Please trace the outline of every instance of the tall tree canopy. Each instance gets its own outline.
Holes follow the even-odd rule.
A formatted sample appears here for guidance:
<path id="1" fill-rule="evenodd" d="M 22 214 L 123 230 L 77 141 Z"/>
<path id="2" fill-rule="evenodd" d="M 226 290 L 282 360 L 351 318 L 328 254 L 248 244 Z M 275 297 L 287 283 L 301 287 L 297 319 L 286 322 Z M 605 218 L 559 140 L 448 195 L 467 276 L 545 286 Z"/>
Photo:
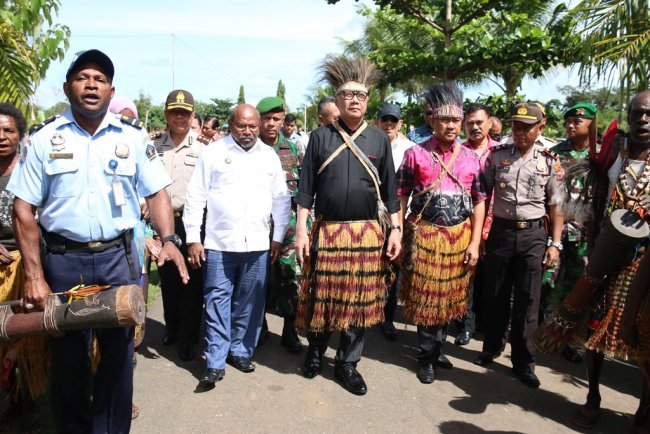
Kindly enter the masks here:
<path id="1" fill-rule="evenodd" d="M 28 118 L 33 118 L 33 108 L 30 99 L 53 60 L 62 60 L 69 45 L 70 30 L 68 27 L 54 22 L 60 6 L 60 0 L 0 0 L 0 84 L 0 101 L 10 101 L 20 109 L 26 112 Z"/>

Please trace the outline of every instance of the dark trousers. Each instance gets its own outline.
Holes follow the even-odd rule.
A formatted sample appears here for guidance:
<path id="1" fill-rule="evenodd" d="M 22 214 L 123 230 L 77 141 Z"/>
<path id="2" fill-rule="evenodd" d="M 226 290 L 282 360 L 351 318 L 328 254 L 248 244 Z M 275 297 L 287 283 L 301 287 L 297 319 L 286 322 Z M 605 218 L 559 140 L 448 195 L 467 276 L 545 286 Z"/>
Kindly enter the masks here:
<path id="1" fill-rule="evenodd" d="M 447 330 L 447 325 L 436 325 L 432 326 L 418 326 L 417 329 L 418 342 L 421 351 L 417 358 L 419 358 L 434 362 L 439 358 L 441 352 L 442 346 L 446 339 L 447 335 L 446 328 Z"/>
<path id="2" fill-rule="evenodd" d="M 186 261 L 190 279 L 187 285 L 183 285 L 177 268 L 173 263 L 167 262 L 159 270 L 165 322 L 168 336 L 178 336 L 178 348 L 183 349 L 199 342 L 199 338 L 203 306 L 203 273 L 202 268 L 192 269 Z M 181 217 L 175 217 L 175 232 L 183 242 L 180 250 L 184 257 L 187 258 L 187 247 L 185 243 L 186 234 Z"/>
<path id="3" fill-rule="evenodd" d="M 133 388 L 133 327 L 96 330 L 101 359 L 94 379 L 91 373 L 90 350 L 92 330 L 69 331 L 62 336 L 51 338 L 51 391 L 54 417 L 57 431 L 63 433 L 128 433 L 130 429 Z M 138 284 L 138 278 L 132 280 L 124 246 L 120 244 L 100 253 L 46 253 L 43 263 L 46 280 L 53 292 L 63 292 L 80 283 L 80 276 L 85 284 L 106 284 L 115 285 Z M 137 251 L 134 245 L 131 251 L 132 260 L 136 270 L 140 269 Z"/>
<path id="4" fill-rule="evenodd" d="M 510 339 L 512 350 L 512 365 L 519 370 L 528 367 L 534 370 L 535 362 L 534 355 L 535 351 L 531 338 L 537 326 L 542 277 L 542 262 L 546 247 L 547 234 L 544 228 L 533 228 L 521 230 L 502 227 L 494 222 L 486 246 L 487 253 L 484 265 L 484 317 L 485 331 L 483 350 L 492 353 L 501 352 L 505 345 L 508 321 L 511 325 Z"/>
<path id="5" fill-rule="evenodd" d="M 476 278 L 477 273 L 475 273 L 470 282 L 468 289 L 468 303 L 467 310 L 466 314 L 462 317 L 457 319 L 453 322 L 456 329 L 459 334 L 464 331 L 468 331 L 472 337 L 475 333 L 476 327 L 476 316 L 474 310 L 474 302 L 475 298 L 474 287 L 474 282 Z"/>
<path id="6" fill-rule="evenodd" d="M 400 278 L 398 266 L 393 268 L 396 276 L 395 280 L 389 289 L 387 296 L 386 302 L 384 308 L 384 315 L 385 319 L 384 322 L 394 322 L 394 319 L 397 306 L 397 297 L 399 289 L 399 280 Z"/>
<path id="7" fill-rule="evenodd" d="M 340 332 L 340 340 L 335 359 L 336 365 L 350 364 L 357 365 L 361 358 L 364 344 L 365 329 L 355 327 L 351 327 L 346 330 Z M 307 332 L 307 338 L 310 346 L 319 348 L 324 352 L 331 336 L 332 332 L 317 333 Z"/>

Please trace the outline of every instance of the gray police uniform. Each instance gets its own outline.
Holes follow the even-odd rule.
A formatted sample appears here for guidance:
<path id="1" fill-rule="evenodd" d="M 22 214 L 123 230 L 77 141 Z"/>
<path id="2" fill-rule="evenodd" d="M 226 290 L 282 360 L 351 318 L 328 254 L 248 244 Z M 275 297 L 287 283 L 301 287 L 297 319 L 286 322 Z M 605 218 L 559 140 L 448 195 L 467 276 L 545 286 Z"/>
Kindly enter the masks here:
<path id="1" fill-rule="evenodd" d="M 164 315 L 168 339 L 172 342 L 178 338 L 178 352 L 182 359 L 193 359 L 193 346 L 198 344 L 203 303 L 203 274 L 201 269 L 192 269 L 187 262 L 190 280 L 187 285 L 182 284 L 181 278 L 176 265 L 170 262 L 159 268 Z M 183 256 L 187 258 L 186 234 L 182 219 L 187 188 L 200 154 L 205 144 L 198 140 L 199 136 L 196 132 L 190 130 L 180 145 L 176 146 L 169 132 L 163 133 L 154 137 L 154 145 L 172 181 L 166 189 L 170 196 L 174 215 L 175 233 L 180 237 L 182 244 L 180 249 Z"/>
<path id="2" fill-rule="evenodd" d="M 537 322 L 543 269 L 542 262 L 546 248 L 547 232 L 543 223 L 547 205 L 561 204 L 565 194 L 562 168 L 558 157 L 537 141 L 525 156 L 521 156 L 519 150 L 512 144 L 499 145 L 493 148 L 487 160 L 483 175 L 488 194 L 493 194 L 494 200 L 493 210 L 494 219 L 486 245 L 484 284 L 484 311 L 485 337 L 482 350 L 497 355 L 505 347 L 505 337 L 509 321 L 511 325 L 510 341 L 512 348 L 512 362 L 515 369 L 534 368 L 534 349 L 530 339 L 537 326 Z M 514 283 L 514 299 L 511 311 L 509 306 Z"/>
<path id="3" fill-rule="evenodd" d="M 107 113 L 98 129 L 92 136 L 77 124 L 70 109 L 62 115 L 51 119 L 38 128 L 21 150 L 20 160 L 7 188 L 19 198 L 39 208 L 39 214 L 45 246 L 43 266 L 46 281 L 54 293 L 63 292 L 80 283 L 117 285 L 138 284 L 140 266 L 131 231 L 140 219 L 139 197 L 147 197 L 164 188 L 170 181 L 147 135 L 129 118 Z M 89 355 L 92 330 L 69 331 L 51 340 L 53 412 L 58 432 L 128 432 L 130 428 L 133 385 L 133 327 L 94 330 L 102 357 L 96 374 L 91 382 Z"/>

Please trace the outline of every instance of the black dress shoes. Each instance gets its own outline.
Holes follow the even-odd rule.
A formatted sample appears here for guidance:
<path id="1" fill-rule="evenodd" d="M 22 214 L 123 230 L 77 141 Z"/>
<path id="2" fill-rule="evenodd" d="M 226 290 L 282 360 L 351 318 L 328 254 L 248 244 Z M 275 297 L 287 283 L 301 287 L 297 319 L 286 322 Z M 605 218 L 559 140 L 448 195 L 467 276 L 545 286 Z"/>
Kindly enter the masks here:
<path id="1" fill-rule="evenodd" d="M 340 365 L 336 365 L 335 370 L 335 378 L 340 382 L 341 382 L 345 389 L 356 395 L 365 395 L 367 392 L 367 387 L 362 377 L 355 368 L 353 364 L 348 363 Z"/>
<path id="2" fill-rule="evenodd" d="M 178 351 L 179 359 L 182 361 L 191 361 L 195 359 L 196 357 L 196 353 L 192 347 L 188 345 L 188 347 L 179 348 Z"/>
<path id="3" fill-rule="evenodd" d="M 440 354 L 436 362 L 436 365 L 441 368 L 446 369 L 452 369 L 453 365 L 443 353 L 440 353 Z"/>
<path id="4" fill-rule="evenodd" d="M 226 362 L 234 367 L 240 371 L 245 373 L 249 373 L 255 371 L 255 367 L 251 360 L 245 357 L 239 356 L 233 356 L 229 355 L 226 359 Z"/>
<path id="5" fill-rule="evenodd" d="M 463 346 L 468 344 L 471 340 L 471 333 L 467 331 L 461 331 L 457 336 L 455 340 L 455 345 Z"/>
<path id="6" fill-rule="evenodd" d="M 303 346 L 298 336 L 296 330 L 292 327 L 284 328 L 281 339 L 281 345 L 285 347 L 288 351 L 294 353 L 298 353 L 302 351 Z"/>
<path id="7" fill-rule="evenodd" d="M 199 383 L 206 386 L 213 385 L 217 382 L 223 379 L 225 373 L 225 369 L 206 368 L 201 378 Z"/>
<path id="8" fill-rule="evenodd" d="M 436 371 L 432 361 L 430 360 L 420 360 L 418 369 L 416 375 L 419 381 L 424 384 L 429 384 L 434 382 L 436 377 Z"/>
<path id="9" fill-rule="evenodd" d="M 479 354 L 477 358 L 475 359 L 474 364 L 481 366 L 485 366 L 491 364 L 494 360 L 496 358 L 501 354 L 499 353 L 494 354 L 486 351 L 484 351 Z"/>
<path id="10" fill-rule="evenodd" d="M 526 367 L 522 369 L 514 368 L 513 369 L 514 374 L 527 386 L 534 388 L 539 388 L 540 382 L 538 378 L 534 372 L 530 368 Z"/>
<path id="11" fill-rule="evenodd" d="M 383 323 L 380 326 L 382 333 L 387 340 L 391 341 L 395 341 L 397 338 L 397 330 L 394 325 L 392 321 L 387 321 Z"/>
<path id="12" fill-rule="evenodd" d="M 319 374 L 321 370 L 322 358 L 323 352 L 318 348 L 313 346 L 309 346 L 308 348 L 306 357 L 303 366 L 303 376 L 310 379 L 313 378 Z"/>
<path id="13" fill-rule="evenodd" d="M 178 340 L 177 336 L 173 335 L 165 335 L 165 336 L 162 341 L 162 344 L 165 346 L 169 346 L 177 343 L 179 341 Z"/>

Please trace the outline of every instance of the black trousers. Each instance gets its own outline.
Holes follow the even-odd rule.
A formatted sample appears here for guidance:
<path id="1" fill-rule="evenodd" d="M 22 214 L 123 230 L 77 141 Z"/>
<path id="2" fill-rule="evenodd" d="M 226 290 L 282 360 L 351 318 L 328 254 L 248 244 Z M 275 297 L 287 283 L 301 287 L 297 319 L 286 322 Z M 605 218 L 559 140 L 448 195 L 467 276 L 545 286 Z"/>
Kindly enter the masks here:
<path id="1" fill-rule="evenodd" d="M 418 326 L 417 331 L 418 341 L 421 352 L 417 357 L 421 359 L 430 361 L 431 362 L 435 362 L 439 357 L 441 352 L 442 346 L 446 339 L 447 335 L 447 325 L 422 326 Z"/>
<path id="2" fill-rule="evenodd" d="M 68 331 L 62 336 L 52 338 L 50 342 L 52 366 L 51 379 L 51 395 L 56 431 L 64 433 L 128 433 L 130 429 L 133 388 L 133 327 L 120 327 L 95 330 L 101 357 L 94 379 L 91 373 L 90 348 L 93 330 Z M 139 284 L 138 279 L 132 279 L 124 245 L 120 243 L 100 253 L 46 253 L 43 264 L 46 280 L 53 292 L 63 292 L 80 283 L 80 275 L 85 284 L 108 284 L 112 285 Z M 131 247 L 131 259 L 138 269 L 139 260 L 135 245 Z"/>
<path id="3" fill-rule="evenodd" d="M 203 268 L 192 269 L 186 261 L 190 279 L 187 285 L 183 285 L 177 267 L 171 262 L 165 263 L 159 270 L 165 322 L 168 336 L 178 336 L 178 347 L 181 349 L 199 342 L 200 329 L 203 307 Z M 187 246 L 185 242 L 186 234 L 181 217 L 175 217 L 175 232 L 183 242 L 180 250 L 184 257 L 187 258 Z"/>
<path id="4" fill-rule="evenodd" d="M 345 364 L 353 364 L 355 367 L 360 360 L 362 355 L 364 343 L 365 329 L 354 327 L 348 329 L 340 332 L 340 340 L 335 359 L 336 364 L 340 365 Z M 316 333 L 308 332 L 307 337 L 310 346 L 314 346 L 320 348 L 323 353 L 326 348 L 329 340 L 333 332 Z"/>
<path id="5" fill-rule="evenodd" d="M 484 313 L 483 317 L 485 328 L 483 351 L 494 353 L 501 352 L 505 346 L 507 329 L 509 320 L 511 325 L 510 339 L 512 350 L 512 366 L 520 370 L 526 367 L 534 370 L 535 362 L 534 355 L 535 351 L 531 338 L 537 326 L 542 277 L 542 263 L 546 248 L 547 233 L 544 228 L 534 228 L 519 230 L 493 224 L 486 246 L 486 256 L 484 266 Z"/>

